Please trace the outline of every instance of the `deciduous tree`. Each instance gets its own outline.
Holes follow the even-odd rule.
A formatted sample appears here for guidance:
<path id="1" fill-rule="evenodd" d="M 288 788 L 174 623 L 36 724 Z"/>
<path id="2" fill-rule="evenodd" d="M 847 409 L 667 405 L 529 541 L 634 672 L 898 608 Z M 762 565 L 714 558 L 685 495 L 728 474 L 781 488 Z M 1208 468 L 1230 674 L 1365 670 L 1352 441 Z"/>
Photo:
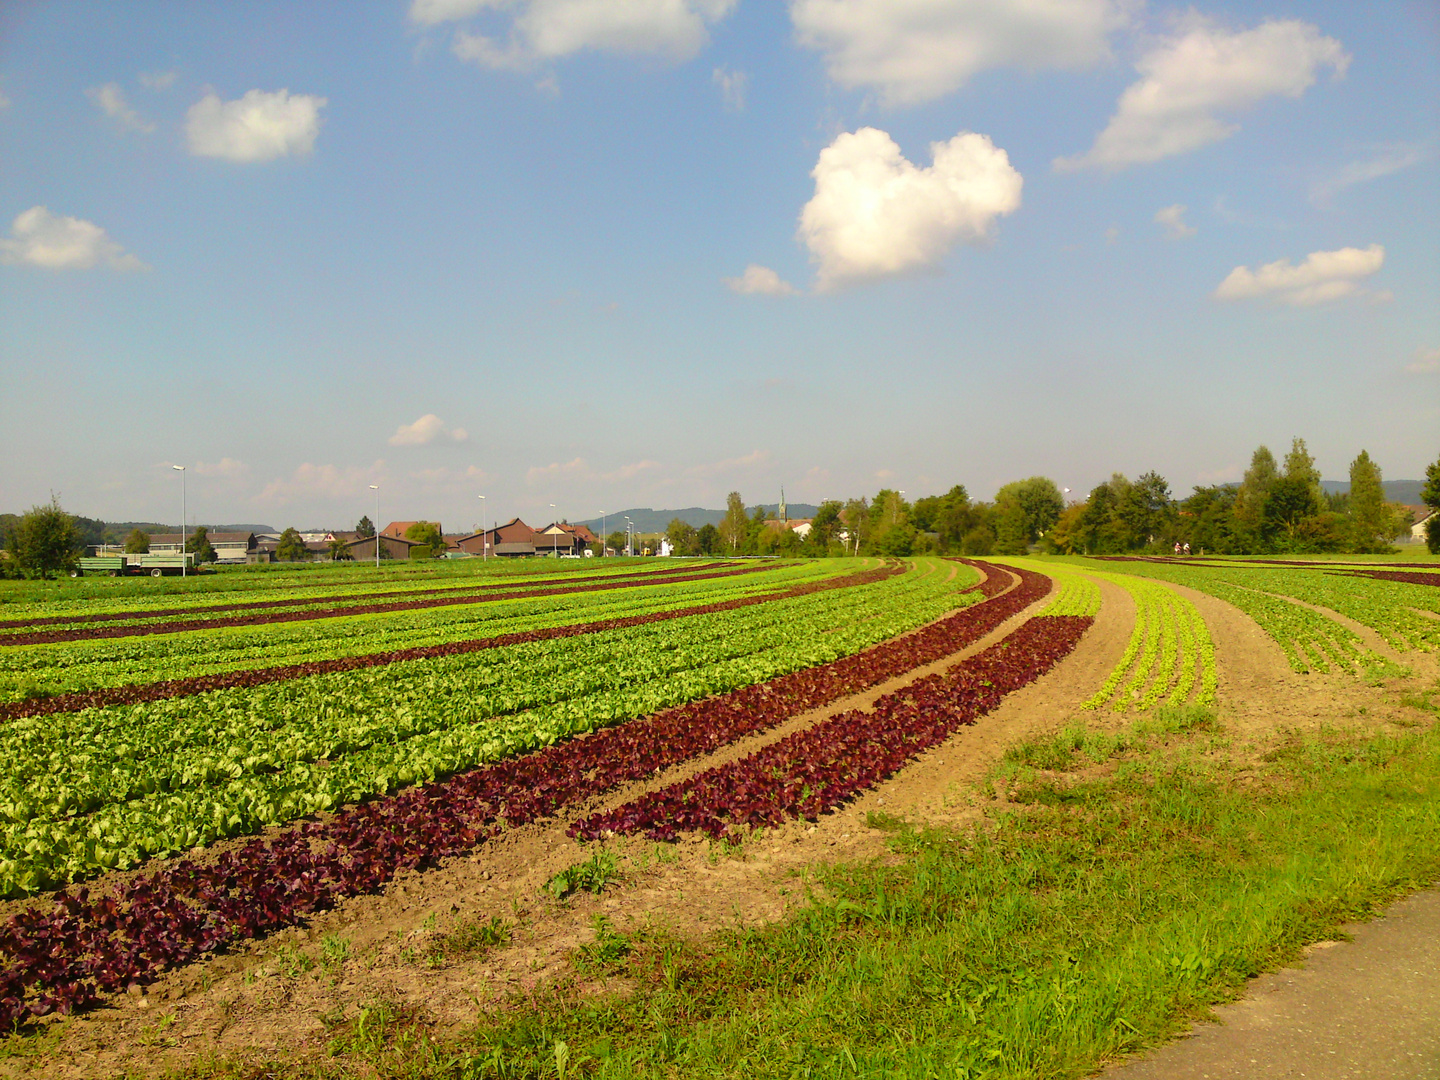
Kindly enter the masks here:
<path id="1" fill-rule="evenodd" d="M 1422 502 L 1433 511 L 1426 524 L 1427 547 L 1431 553 L 1440 554 L 1440 457 L 1435 462 L 1427 466 L 1425 483 L 1420 494 Z"/>
<path id="2" fill-rule="evenodd" d="M 203 526 L 197 526 L 192 536 L 185 541 L 184 551 L 195 554 L 195 563 L 217 562 L 218 556 L 208 538 L 208 529 Z"/>
<path id="3" fill-rule="evenodd" d="M 22 516 L 7 538 L 8 549 L 17 566 L 24 572 L 46 579 L 53 573 L 62 571 L 74 565 L 80 550 L 81 537 L 74 518 L 62 509 L 56 496 L 52 495 L 51 503 L 43 506 L 38 505 Z"/>
<path id="4" fill-rule="evenodd" d="M 741 495 L 735 490 L 727 495 L 727 509 L 725 517 L 719 527 L 719 532 L 726 546 L 734 553 L 739 551 L 749 534 L 749 522 Z"/>
<path id="5" fill-rule="evenodd" d="M 124 549 L 127 554 L 144 554 L 149 552 L 150 546 L 150 536 L 138 528 L 133 528 L 126 539 Z"/>
<path id="6" fill-rule="evenodd" d="M 308 561 L 309 554 L 304 541 L 297 529 L 289 527 L 283 531 L 277 544 L 276 557 L 282 561 L 291 562 Z"/>

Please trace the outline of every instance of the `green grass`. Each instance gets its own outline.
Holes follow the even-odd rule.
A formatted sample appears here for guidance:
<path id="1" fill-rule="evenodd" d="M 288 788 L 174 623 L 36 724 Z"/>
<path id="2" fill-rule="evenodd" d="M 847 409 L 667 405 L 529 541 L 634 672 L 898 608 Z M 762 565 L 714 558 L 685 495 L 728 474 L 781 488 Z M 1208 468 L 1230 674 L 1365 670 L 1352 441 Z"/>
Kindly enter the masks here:
<path id="1" fill-rule="evenodd" d="M 1280 739 L 1260 758 L 1236 755 L 1208 709 L 1162 707 L 1117 735 L 1075 729 L 1011 749 L 986 782 L 1005 801 L 989 804 L 984 826 L 956 831 L 886 819 L 892 858 L 817 870 L 809 903 L 779 924 L 685 940 L 651 929 L 624 936 L 607 921 L 575 956 L 575 975 L 513 1000 L 461 1037 L 431 1037 L 422 1025 L 394 1018 L 361 1049 L 353 1037 L 334 1061 L 285 1066 L 286 1076 L 568 1077 L 1082 1077 L 1109 1060 L 1157 1044 L 1241 991 L 1247 979 L 1295 958 L 1302 946 L 1440 876 L 1440 729 L 1424 725 L 1387 736 L 1336 730 Z M 576 992 L 589 981 L 617 975 L 625 989 L 605 995 Z M 1432 692 L 1411 702 L 1435 712 Z"/>

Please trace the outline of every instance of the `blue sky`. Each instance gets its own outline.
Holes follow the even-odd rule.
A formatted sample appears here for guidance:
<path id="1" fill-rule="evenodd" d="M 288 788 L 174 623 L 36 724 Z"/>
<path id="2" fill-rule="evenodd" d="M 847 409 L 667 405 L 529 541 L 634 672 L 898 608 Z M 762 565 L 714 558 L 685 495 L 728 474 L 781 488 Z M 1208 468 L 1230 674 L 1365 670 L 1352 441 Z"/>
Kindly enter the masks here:
<path id="1" fill-rule="evenodd" d="M 1340 478 L 1363 446 L 1392 478 L 1417 478 L 1440 451 L 1440 23 L 1433 2 L 1179 5 L 1101 0 L 401 0 L 372 4 L 60 3 L 0 6 L 0 509 L 20 510 L 57 492 L 70 511 L 110 519 L 176 519 L 184 463 L 191 519 L 342 527 L 371 512 L 377 483 L 382 519 L 434 518 L 457 530 L 490 516 L 579 519 L 628 506 L 719 506 L 732 488 L 753 501 L 816 501 L 898 487 L 914 498 L 963 482 L 976 497 L 1036 472 L 1082 492 L 1114 471 L 1159 470 L 1177 491 L 1239 477 L 1254 447 L 1304 436 L 1327 478 Z"/>

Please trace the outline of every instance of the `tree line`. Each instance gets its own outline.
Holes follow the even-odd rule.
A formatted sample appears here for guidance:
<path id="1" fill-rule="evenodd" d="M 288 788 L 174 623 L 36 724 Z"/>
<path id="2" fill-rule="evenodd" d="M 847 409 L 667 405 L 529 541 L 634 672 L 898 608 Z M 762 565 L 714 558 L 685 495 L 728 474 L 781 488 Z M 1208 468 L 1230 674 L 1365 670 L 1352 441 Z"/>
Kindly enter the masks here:
<path id="1" fill-rule="evenodd" d="M 1119 473 L 1093 488 L 1085 500 L 1067 502 L 1055 481 L 1038 476 L 1005 484 L 992 501 L 972 500 L 962 483 L 941 495 L 906 501 L 900 491 L 884 488 L 873 497 L 825 501 L 817 509 L 807 536 L 771 519 L 760 505 L 747 509 L 739 492 L 729 492 L 724 520 L 698 528 L 674 518 L 665 533 L 677 555 L 770 555 L 788 557 L 1024 554 L 1032 550 L 1089 555 L 1172 551 L 1175 544 L 1189 545 L 1191 552 L 1222 555 L 1386 552 L 1412 526 L 1408 508 L 1385 501 L 1380 466 L 1362 449 L 1350 465 L 1348 493 L 1324 492 L 1319 473 L 1303 439 L 1296 437 L 1282 462 L 1264 445 L 1256 449 L 1240 483 L 1196 486 L 1188 497 L 1176 499 L 1164 477 L 1151 470 L 1132 480 Z M 0 514 L 0 577 L 47 577 L 75 566 L 86 547 L 108 541 L 105 522 L 67 514 L 55 496 L 22 515 Z M 293 527 L 282 533 L 277 558 L 298 561 L 310 557 L 301 535 Z M 1420 497 L 1427 507 L 1440 512 L 1440 461 L 1429 464 Z M 406 536 L 438 554 L 444 542 L 435 523 L 416 522 Z M 184 544 L 202 562 L 216 559 L 204 526 L 198 526 Z M 1428 520 L 1426 539 L 1430 552 L 1440 554 L 1440 515 Z M 137 528 L 126 539 L 127 552 L 147 552 L 150 537 Z M 356 527 L 359 537 L 374 536 L 376 527 L 366 516 Z M 623 549 L 625 532 L 615 531 L 606 539 L 607 547 Z M 332 559 L 350 556 L 343 540 L 331 544 Z"/>
<path id="2" fill-rule="evenodd" d="M 1066 554 L 1162 553 L 1188 544 L 1192 553 L 1228 555 L 1274 554 L 1373 553 L 1392 551 L 1391 542 L 1411 531 L 1410 509 L 1385 501 L 1380 466 L 1362 449 L 1351 464 L 1349 492 L 1327 493 L 1304 440 L 1296 437 L 1282 462 L 1265 445 L 1257 448 L 1240 483 L 1195 486 L 1189 496 L 1176 499 L 1164 477 L 1152 470 L 1132 479 L 1118 473 L 1091 490 L 1086 499 L 1067 502 L 1054 480 L 1037 476 L 1004 485 L 992 501 L 972 500 L 963 484 L 943 494 L 907 502 L 898 490 L 882 489 L 872 498 L 826 501 L 819 506 L 807 537 L 769 521 L 760 506 L 747 511 L 739 492 L 729 493 L 724 521 L 697 529 L 676 518 L 665 532 L 678 555 L 876 556 L 1024 554 L 1033 550 Z M 1440 512 L 1440 462 L 1427 466 L 1422 502 Z M 1440 554 L 1440 516 L 1428 520 L 1427 547 Z M 624 533 L 611 536 L 611 546 L 623 547 Z"/>

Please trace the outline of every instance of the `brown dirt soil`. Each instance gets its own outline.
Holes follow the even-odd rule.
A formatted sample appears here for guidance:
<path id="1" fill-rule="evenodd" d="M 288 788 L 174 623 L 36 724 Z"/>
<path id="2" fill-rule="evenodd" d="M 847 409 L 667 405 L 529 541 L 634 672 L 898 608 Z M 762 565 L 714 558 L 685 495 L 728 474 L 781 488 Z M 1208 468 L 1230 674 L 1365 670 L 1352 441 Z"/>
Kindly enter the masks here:
<path id="1" fill-rule="evenodd" d="M 846 708 L 864 707 L 877 697 L 992 643 L 1049 603 L 1043 600 L 965 652 L 716 753 L 573 810 L 555 823 L 518 828 L 432 871 L 402 874 L 382 894 L 352 898 L 311 923 L 170 973 L 150 987 L 81 1016 L 57 1022 L 16 1056 L 0 1061 L 0 1076 L 103 1077 L 127 1073 L 153 1075 L 217 1058 L 249 1063 L 323 1056 L 333 1028 L 381 1002 L 403 1009 L 438 1033 L 460 1031 L 483 1010 L 547 981 L 574 976 L 573 950 L 594 938 L 594 920 L 604 915 L 623 933 L 649 926 L 688 936 L 774 921 L 806 897 L 810 866 L 888 856 L 884 833 L 865 824 L 870 811 L 953 826 L 978 819 L 993 801 L 975 788 L 1008 746 L 1073 722 L 1119 728 L 1134 716 L 1078 710 L 1120 659 L 1133 626 L 1134 604 L 1123 588 L 1097 579 L 1103 597 L 1100 615 L 1073 653 L 1041 680 L 1008 696 L 999 708 L 924 755 L 891 780 L 814 824 L 801 821 L 757 833 L 735 847 L 694 837 L 673 845 L 623 837 L 604 845 L 617 856 L 620 881 L 598 896 L 583 893 L 559 902 L 544 891 L 549 879 L 594 851 L 564 836 L 569 822 L 744 753 Z M 1222 729 L 1261 752 L 1264 743 L 1328 723 L 1412 724 L 1420 711 L 1376 705 L 1414 681 L 1391 679 L 1380 693 L 1351 676 L 1298 675 L 1290 670 L 1280 650 L 1246 615 L 1218 600 L 1182 586 L 1166 585 L 1197 604 L 1215 643 Z M 498 917 L 510 927 L 511 942 L 470 956 L 433 958 L 453 931 Z M 1425 657 L 1425 676 L 1435 677 L 1433 657 Z M 341 941 L 349 952 L 342 961 L 332 958 Z M 607 988 L 581 981 L 581 993 Z"/>

